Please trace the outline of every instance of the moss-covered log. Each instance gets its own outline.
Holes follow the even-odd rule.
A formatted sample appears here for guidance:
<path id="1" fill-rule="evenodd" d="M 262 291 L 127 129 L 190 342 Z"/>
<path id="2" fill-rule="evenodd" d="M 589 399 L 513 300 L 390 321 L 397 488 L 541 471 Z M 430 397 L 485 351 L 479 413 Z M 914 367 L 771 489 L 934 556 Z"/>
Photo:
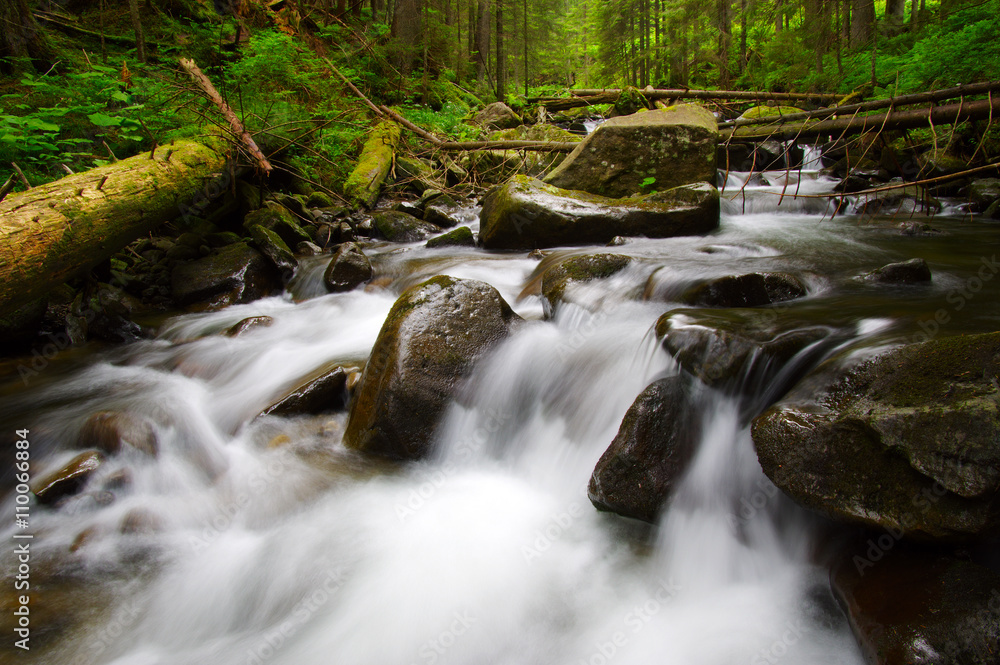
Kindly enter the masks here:
<path id="1" fill-rule="evenodd" d="M 371 208 L 377 200 L 383 183 L 391 168 L 395 149 L 399 141 L 401 132 L 400 127 L 394 122 L 387 120 L 375 126 L 366 141 L 357 165 L 344 183 L 344 193 L 350 201 Z"/>
<path id="2" fill-rule="evenodd" d="M 158 147 L 153 158 L 147 153 L 55 181 L 9 197 L 0 203 L 0 314 L 38 298 L 55 286 L 85 272 L 160 224 L 181 215 L 185 209 L 211 197 L 214 189 L 223 190 L 225 158 L 221 152 L 195 141 L 178 141 L 175 145 Z"/>

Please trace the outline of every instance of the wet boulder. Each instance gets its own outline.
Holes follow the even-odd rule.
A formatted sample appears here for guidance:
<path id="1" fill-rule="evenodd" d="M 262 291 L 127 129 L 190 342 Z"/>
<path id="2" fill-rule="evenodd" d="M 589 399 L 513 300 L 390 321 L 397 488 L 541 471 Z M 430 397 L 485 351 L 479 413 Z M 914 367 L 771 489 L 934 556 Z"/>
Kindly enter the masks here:
<path id="1" fill-rule="evenodd" d="M 199 309 L 219 309 L 237 303 L 246 303 L 267 296 L 280 287 L 280 280 L 269 260 L 245 243 L 238 243 L 221 248 L 214 254 L 191 262 L 176 265 L 171 276 L 174 299 L 179 305 Z"/>
<path id="2" fill-rule="evenodd" d="M 940 339 L 897 347 L 858 363 L 850 357 L 828 360 L 797 385 L 788 396 L 753 421 L 752 436 L 762 468 L 775 485 L 804 506 L 841 521 L 889 529 L 919 538 L 951 541 L 997 535 L 1000 524 L 1000 412 L 997 405 L 997 388 L 1000 371 L 1000 332 Z"/>
<path id="3" fill-rule="evenodd" d="M 862 281 L 880 284 L 897 285 L 909 285 L 930 282 L 933 278 L 925 259 L 915 258 L 907 261 L 888 264 L 861 276 Z"/>
<path id="4" fill-rule="evenodd" d="M 509 334 L 512 325 L 520 319 L 492 286 L 478 281 L 439 276 L 406 290 L 392 307 L 380 331 L 355 393 L 344 435 L 345 446 L 369 453 L 399 459 L 416 459 L 428 455 L 434 432 L 446 408 L 476 363 Z"/>
<path id="5" fill-rule="evenodd" d="M 347 405 L 348 389 L 348 376 L 357 369 L 337 366 L 332 368 L 324 368 L 313 375 L 305 378 L 286 390 L 285 394 L 263 410 L 260 415 L 268 415 L 285 416 L 305 414 L 316 414 L 343 409 Z"/>
<path id="6" fill-rule="evenodd" d="M 474 247 L 476 243 L 474 236 L 470 228 L 466 226 L 461 226 L 452 230 L 437 237 L 429 239 L 425 246 L 429 248 L 438 248 L 452 246 L 459 246 Z"/>
<path id="7" fill-rule="evenodd" d="M 597 463 L 588 486 L 588 497 L 597 509 L 650 522 L 656 521 L 693 456 L 699 434 L 696 420 L 687 398 L 683 379 L 677 375 L 654 382 L 638 396 L 624 418 L 616 437 Z"/>
<path id="8" fill-rule="evenodd" d="M 741 275 L 728 275 L 708 281 L 690 288 L 681 297 L 681 302 L 694 306 L 727 308 L 738 307 L 757 307 L 771 303 L 763 275 L 756 273 L 750 273 Z"/>
<path id="9" fill-rule="evenodd" d="M 79 454 L 60 468 L 42 476 L 31 484 L 30 489 L 35 495 L 39 503 L 46 505 L 53 505 L 60 499 L 79 492 L 104 462 L 104 456 L 98 451 L 92 449 Z"/>
<path id="10" fill-rule="evenodd" d="M 788 273 L 780 272 L 766 272 L 761 274 L 764 279 L 765 289 L 771 304 L 789 301 L 806 296 L 808 292 L 806 287 L 801 280 L 797 277 Z"/>
<path id="11" fill-rule="evenodd" d="M 705 184 L 688 185 L 650 195 L 620 199 L 612 199 L 583 192 L 560 189 L 526 176 L 516 176 L 505 184 L 490 191 L 483 200 L 483 208 L 480 214 L 480 244 L 487 249 L 530 249 L 565 245 L 604 244 L 618 236 L 667 237 L 708 233 L 719 226 L 719 193 L 713 186 Z"/>
<path id="12" fill-rule="evenodd" d="M 916 663 L 931 665 L 994 665 L 1000 652 L 1000 575 L 981 565 L 949 556 L 905 549 L 902 545 L 887 550 L 878 543 L 892 542 L 887 533 L 861 546 L 847 549 L 831 569 L 831 588 L 848 617 L 853 632 L 868 663 L 875 665 L 909 665 Z"/>
<path id="13" fill-rule="evenodd" d="M 248 213 L 243 222 L 243 227 L 249 231 L 254 225 L 259 225 L 277 234 L 288 247 L 295 247 L 300 242 L 312 240 L 309 234 L 304 230 L 295 216 L 288 208 L 274 201 L 266 201 L 263 208 Z"/>
<path id="14" fill-rule="evenodd" d="M 456 216 L 460 209 L 460 205 L 450 196 L 446 194 L 442 194 L 426 204 L 423 211 L 423 220 L 443 229 L 453 228 L 461 222 Z"/>
<path id="15" fill-rule="evenodd" d="M 513 110 L 503 102 L 495 102 L 488 105 L 472 117 L 471 123 L 491 130 L 510 129 L 521 125 L 521 118 L 515 114 Z"/>
<path id="16" fill-rule="evenodd" d="M 599 127 L 574 149 L 558 167 L 545 178 L 546 182 L 562 189 L 582 191 L 611 198 L 619 198 L 650 191 L 650 188 L 660 191 L 694 183 L 714 184 L 716 177 L 716 153 L 719 136 L 715 117 L 702 107 L 690 103 L 610 119 Z"/>
<path id="17" fill-rule="evenodd" d="M 324 273 L 324 283 L 328 291 L 333 292 L 349 291 L 371 280 L 374 273 L 372 264 L 357 243 L 343 243 L 337 250 Z"/>
<path id="18" fill-rule="evenodd" d="M 440 232 L 440 228 L 404 212 L 387 210 L 376 212 L 372 217 L 373 226 L 382 237 L 389 241 L 405 243 L 421 241 L 426 239 L 435 234 Z"/>
<path id="19" fill-rule="evenodd" d="M 782 323 L 772 310 L 713 311 L 677 309 L 663 314 L 656 323 L 656 334 L 664 349 L 688 372 L 710 386 L 743 386 L 751 376 L 756 386 L 767 386 L 770 391 L 781 391 L 782 386 L 772 384 L 772 379 L 798 355 L 802 365 L 808 365 L 827 345 L 816 343 L 834 339 L 833 330 L 822 326 L 800 326 L 793 322 Z M 795 375 L 786 376 L 786 382 L 792 380 Z M 812 352 L 803 354 L 808 348 Z"/>
<path id="20" fill-rule="evenodd" d="M 273 325 L 274 321 L 273 317 L 263 315 L 259 316 L 249 317 L 238 322 L 228 329 L 225 334 L 230 337 L 237 337 L 246 333 L 252 330 Z"/>
<path id="21" fill-rule="evenodd" d="M 994 178 L 974 180 L 969 186 L 967 192 L 967 197 L 973 212 L 982 212 L 989 208 L 992 203 L 1000 199 L 1000 179 Z"/>
<path id="22" fill-rule="evenodd" d="M 79 434 L 78 443 L 80 447 L 97 449 L 111 455 L 118 454 L 125 446 L 154 457 L 158 454 L 159 446 L 158 436 L 152 422 L 142 416 L 126 412 L 102 411 L 91 415 L 85 422 Z"/>
<path id="23" fill-rule="evenodd" d="M 277 269 L 288 275 L 294 272 L 298 265 L 296 258 L 284 240 L 275 232 L 260 225 L 253 225 L 249 230 L 255 245 L 262 253 L 270 259 Z"/>
<path id="24" fill-rule="evenodd" d="M 573 283 L 578 284 L 609 277 L 625 269 L 630 263 L 632 259 L 627 256 L 615 254 L 591 254 L 593 255 L 574 256 L 546 269 L 543 274 L 541 290 L 550 310 L 554 309 L 557 303 L 562 301 L 567 286 Z"/>

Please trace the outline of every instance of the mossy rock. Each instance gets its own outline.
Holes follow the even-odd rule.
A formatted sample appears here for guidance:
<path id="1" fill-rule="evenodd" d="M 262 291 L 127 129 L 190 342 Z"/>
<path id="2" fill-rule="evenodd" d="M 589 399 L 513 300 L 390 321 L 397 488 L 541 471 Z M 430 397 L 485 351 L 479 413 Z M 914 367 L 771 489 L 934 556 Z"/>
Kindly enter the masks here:
<path id="1" fill-rule="evenodd" d="M 269 258 L 278 270 L 291 274 L 297 267 L 298 263 L 293 253 L 283 239 L 275 232 L 260 225 L 253 225 L 249 230 L 255 245 L 263 254 Z"/>
<path id="2" fill-rule="evenodd" d="M 434 238 L 429 239 L 426 244 L 426 248 L 439 248 L 453 246 L 457 246 L 474 247 L 476 244 L 474 236 L 470 228 L 466 226 L 461 226 Z"/>
<path id="3" fill-rule="evenodd" d="M 237 303 L 246 303 L 268 295 L 280 288 L 280 280 L 270 260 L 245 243 L 237 243 L 220 249 L 213 255 L 184 264 L 180 264 L 174 268 L 171 278 L 174 299 L 179 305 L 199 310 L 219 309 Z"/>
<path id="4" fill-rule="evenodd" d="M 487 249 L 531 249 L 557 246 L 606 243 L 616 236 L 666 237 L 703 234 L 716 229 L 719 222 L 719 193 L 712 185 L 702 184 L 679 187 L 647 196 L 613 199 L 578 191 L 565 190 L 526 176 L 516 176 L 505 184 L 490 191 L 484 198 L 481 219 L 480 244 Z"/>
<path id="5" fill-rule="evenodd" d="M 710 112 L 697 105 L 683 104 L 662 109 L 610 119 L 585 138 L 545 180 L 549 184 L 566 189 L 583 191 L 612 198 L 619 198 L 649 191 L 649 182 L 657 190 L 666 190 L 674 187 L 700 182 L 714 184 L 716 176 L 718 133 L 716 119 Z"/>
<path id="6" fill-rule="evenodd" d="M 1000 333 L 943 338 L 896 348 L 859 363 L 837 358 L 819 367 L 784 399 L 753 422 L 753 438 L 763 470 L 775 484 L 802 505 L 839 520 L 897 531 L 920 538 L 950 541 L 997 536 L 1000 531 L 1000 417 L 996 395 L 1000 364 Z"/>
<path id="7" fill-rule="evenodd" d="M 380 331 L 356 391 L 344 435 L 345 446 L 369 453 L 400 459 L 424 458 L 430 451 L 435 430 L 461 383 L 483 357 L 509 334 L 512 325 L 520 319 L 492 286 L 482 282 L 437 276 L 405 291 L 392 307 Z"/>
<path id="8" fill-rule="evenodd" d="M 297 219 L 288 208 L 274 201 L 266 201 L 264 207 L 247 215 L 244 220 L 243 227 L 249 231 L 254 225 L 259 225 L 276 233 L 288 247 L 294 247 L 300 242 L 311 240 L 309 234 L 302 228 Z"/>
<path id="9" fill-rule="evenodd" d="M 563 300 L 566 288 L 572 283 L 583 283 L 612 276 L 623 270 L 631 263 L 632 259 L 623 255 L 606 253 L 572 257 L 548 269 L 543 273 L 541 290 L 544 297 L 552 310 Z"/>
<path id="10" fill-rule="evenodd" d="M 389 241 L 404 243 L 423 241 L 435 234 L 440 232 L 440 228 L 406 213 L 389 210 L 376 212 L 372 217 L 373 226 L 382 237 Z"/>

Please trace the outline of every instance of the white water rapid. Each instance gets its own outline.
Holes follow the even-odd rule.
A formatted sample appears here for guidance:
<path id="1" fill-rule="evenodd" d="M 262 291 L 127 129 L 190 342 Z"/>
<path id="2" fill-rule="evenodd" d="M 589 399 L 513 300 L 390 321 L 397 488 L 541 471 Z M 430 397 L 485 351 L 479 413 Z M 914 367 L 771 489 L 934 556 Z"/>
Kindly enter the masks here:
<path id="1" fill-rule="evenodd" d="M 781 192 L 828 193 L 832 184 L 810 170 L 729 175 L 721 230 L 707 237 L 633 241 L 614 249 L 637 258 L 630 268 L 611 278 L 571 288 L 553 320 L 544 321 L 539 296 L 518 297 L 538 262 L 524 255 L 388 246 L 370 248 L 379 273 L 398 276 L 382 286 L 294 302 L 289 295 L 169 321 L 155 339 L 54 364 L 30 384 L 3 393 L 2 422 L 31 425 L 39 474 L 76 454 L 60 443 L 73 440 L 88 415 L 107 408 L 140 413 L 155 421 L 161 449 L 157 458 L 124 452 L 109 459 L 83 493 L 57 509 L 32 507 L 38 643 L 34 662 L 50 665 L 531 665 L 861 665 L 860 653 L 828 589 L 827 571 L 816 559 L 816 521 L 777 491 L 761 473 L 737 398 L 704 388 L 697 403 L 703 436 L 691 467 L 657 528 L 594 510 L 586 495 L 589 476 L 637 394 L 654 379 L 680 370 L 657 344 L 651 327 L 684 287 L 707 277 L 753 270 L 785 270 L 803 276 L 811 295 L 786 308 L 861 333 L 890 327 L 883 304 L 845 306 L 838 276 L 900 259 L 896 240 L 875 236 L 848 217 L 831 218 L 827 199 L 784 199 Z M 478 368 L 475 379 L 441 424 L 435 456 L 419 463 L 391 464 L 347 451 L 340 442 L 346 415 L 254 418 L 298 379 L 327 364 L 362 365 L 393 301 L 404 287 L 436 273 L 488 281 L 529 321 Z M 220 333 L 244 318 L 266 314 L 276 323 L 233 338 Z M 301 296 L 317 294 L 304 274 L 297 287 Z M 933 288 L 949 288 L 944 270 Z"/>

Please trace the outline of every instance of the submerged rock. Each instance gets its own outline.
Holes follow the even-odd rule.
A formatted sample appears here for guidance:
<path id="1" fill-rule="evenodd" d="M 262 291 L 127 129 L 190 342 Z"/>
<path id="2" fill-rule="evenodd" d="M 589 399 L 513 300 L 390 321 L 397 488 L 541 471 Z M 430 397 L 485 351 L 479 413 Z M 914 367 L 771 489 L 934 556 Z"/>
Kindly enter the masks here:
<path id="1" fill-rule="evenodd" d="M 940 339 L 896 348 L 853 366 L 830 360 L 811 373 L 787 397 L 753 421 L 752 435 L 761 464 L 768 477 L 801 505 L 840 520 L 893 530 L 902 534 L 941 540 L 956 540 L 996 535 L 1000 521 L 1000 412 L 997 399 L 1000 370 L 1000 332 Z"/>
<path id="2" fill-rule="evenodd" d="M 119 453 L 123 447 L 127 446 L 154 457 L 157 455 L 159 447 L 158 437 L 152 423 L 144 417 L 124 412 L 103 411 L 94 414 L 88 418 L 81 429 L 78 441 L 80 447 L 94 448 L 112 455 Z"/>
<path id="3" fill-rule="evenodd" d="M 481 214 L 480 244 L 487 249 L 530 249 L 563 245 L 604 244 L 618 236 L 666 237 L 704 234 L 719 227 L 719 193 L 713 186 L 704 184 L 689 185 L 642 197 L 612 199 L 576 191 L 563 190 L 526 176 L 516 176 L 505 184 L 490 191 L 484 199 Z"/>
<path id="4" fill-rule="evenodd" d="M 683 474 L 693 456 L 699 435 L 696 420 L 688 402 L 683 379 L 677 375 L 654 382 L 638 396 L 622 421 L 618 434 L 598 462 L 589 482 L 588 495 L 595 508 L 654 523 L 668 501 L 675 485 Z"/>
<path id="5" fill-rule="evenodd" d="M 932 280 L 932 275 L 925 259 L 915 258 L 904 262 L 891 263 L 861 276 L 862 281 L 882 284 L 899 285 L 905 285 L 929 282 Z"/>
<path id="6" fill-rule="evenodd" d="M 995 665 L 1000 648 L 1000 576 L 991 570 L 971 562 L 931 553 L 905 551 L 902 545 L 888 552 L 878 543 L 893 540 L 885 533 L 878 539 L 870 539 L 867 545 L 846 550 L 831 571 L 831 587 L 848 617 L 855 636 L 867 661 L 875 665 L 910 665 L 915 663 L 941 665 Z"/>
<path id="7" fill-rule="evenodd" d="M 271 294 L 273 290 L 280 288 L 280 282 L 269 260 L 245 243 L 237 243 L 221 249 L 214 255 L 176 266 L 171 275 L 174 298 L 180 306 L 194 306 L 198 309 L 217 309 L 237 303 L 246 303 Z"/>
<path id="8" fill-rule="evenodd" d="M 715 117 L 702 107 L 690 103 L 610 119 L 595 130 L 544 180 L 548 183 L 563 189 L 582 191 L 611 198 L 619 198 L 654 190 L 662 191 L 691 183 L 714 183 L 716 178 L 716 152 L 719 136 Z"/>
<path id="9" fill-rule="evenodd" d="M 771 303 L 763 275 L 756 273 L 724 276 L 695 286 L 687 290 L 681 297 L 682 302 L 693 306 L 728 308 L 737 307 L 757 307 Z"/>
<path id="10" fill-rule="evenodd" d="M 270 327 L 274 322 L 273 317 L 263 315 L 261 316 L 249 317 L 240 321 L 227 330 L 225 334 L 230 337 L 236 337 L 255 329 L 265 327 Z"/>
<path id="11" fill-rule="evenodd" d="M 324 284 L 329 292 L 349 291 L 372 279 L 374 272 L 370 261 L 357 243 L 343 243 L 332 258 L 324 274 Z"/>
<path id="12" fill-rule="evenodd" d="M 508 335 L 512 325 L 520 319 L 492 286 L 478 281 L 439 276 L 406 290 L 392 307 L 379 334 L 355 394 L 344 436 L 344 445 L 366 452 L 399 459 L 416 459 L 429 453 L 433 434 L 446 407 L 477 361 Z"/>
<path id="13" fill-rule="evenodd" d="M 31 490 L 42 505 L 52 505 L 62 498 L 78 492 L 103 463 L 104 459 L 102 454 L 94 449 L 79 454 L 61 468 L 43 476 L 31 484 Z"/>
<path id="14" fill-rule="evenodd" d="M 677 309 L 664 314 L 657 320 L 656 333 L 664 349 L 688 372 L 710 386 L 743 386 L 749 377 L 753 377 L 755 386 L 768 386 L 770 391 L 780 391 L 782 386 L 770 385 L 774 376 L 786 369 L 789 362 L 813 344 L 831 338 L 832 332 L 829 328 L 819 326 L 805 327 L 779 323 L 777 316 L 768 310 L 714 311 Z M 826 345 L 814 348 L 814 353 L 800 359 L 806 363 L 824 349 Z M 795 377 L 793 373 L 786 381 Z"/>
<path id="15" fill-rule="evenodd" d="M 357 369 L 338 366 L 332 369 L 321 371 L 318 376 L 308 377 L 293 387 L 283 396 L 262 411 L 260 415 L 275 415 L 284 416 L 306 414 L 316 414 L 343 409 L 347 403 L 348 392 L 347 385 L 349 375 Z"/>
<path id="16" fill-rule="evenodd" d="M 594 254 L 572 257 L 546 270 L 543 275 L 541 291 L 550 308 L 554 308 L 557 303 L 562 300 L 566 287 L 571 283 L 581 283 L 609 277 L 623 270 L 628 266 L 632 259 L 627 256 L 615 254 Z"/>

